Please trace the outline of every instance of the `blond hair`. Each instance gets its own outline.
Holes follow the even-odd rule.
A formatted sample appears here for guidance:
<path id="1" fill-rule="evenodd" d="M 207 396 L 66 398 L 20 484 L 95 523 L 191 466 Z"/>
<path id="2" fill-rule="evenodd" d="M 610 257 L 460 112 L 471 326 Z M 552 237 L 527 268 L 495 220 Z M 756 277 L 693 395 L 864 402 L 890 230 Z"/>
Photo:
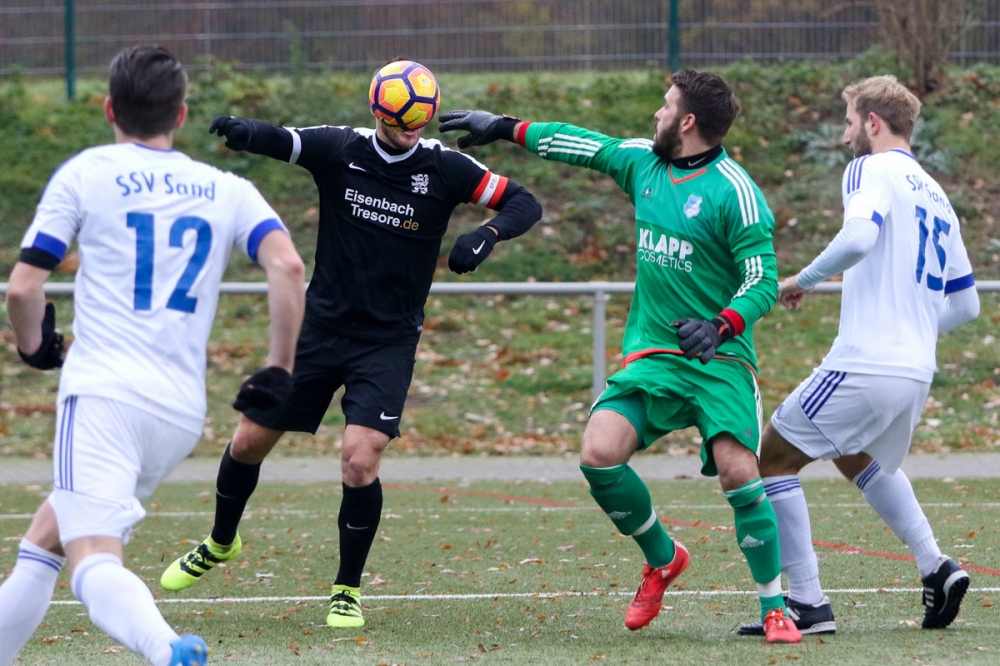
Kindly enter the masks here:
<path id="1" fill-rule="evenodd" d="M 921 104 L 917 97 L 898 81 L 895 76 L 883 75 L 868 78 L 850 85 L 842 91 L 842 97 L 849 104 L 853 104 L 863 122 L 870 113 L 875 113 L 888 125 L 891 132 L 909 140 L 920 112 Z"/>

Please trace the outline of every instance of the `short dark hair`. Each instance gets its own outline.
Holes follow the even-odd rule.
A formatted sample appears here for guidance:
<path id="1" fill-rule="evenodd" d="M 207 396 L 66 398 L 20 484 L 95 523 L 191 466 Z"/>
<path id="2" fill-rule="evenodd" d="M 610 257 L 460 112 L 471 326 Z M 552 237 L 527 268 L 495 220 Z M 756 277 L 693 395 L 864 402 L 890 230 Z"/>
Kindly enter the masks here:
<path id="1" fill-rule="evenodd" d="M 185 97 L 187 78 L 181 65 L 168 50 L 160 46 L 141 45 L 127 48 L 117 54 L 111 63 L 110 70 L 109 93 L 116 124 L 125 134 L 138 138 L 148 138 L 169 133 L 173 130 Z"/>
<path id="2" fill-rule="evenodd" d="M 682 93 L 680 105 L 683 112 L 693 114 L 700 134 L 703 140 L 713 145 L 721 144 L 729 130 L 740 109 L 740 105 L 728 84 L 719 75 L 688 69 L 673 73 L 671 80 L 673 84 Z"/>

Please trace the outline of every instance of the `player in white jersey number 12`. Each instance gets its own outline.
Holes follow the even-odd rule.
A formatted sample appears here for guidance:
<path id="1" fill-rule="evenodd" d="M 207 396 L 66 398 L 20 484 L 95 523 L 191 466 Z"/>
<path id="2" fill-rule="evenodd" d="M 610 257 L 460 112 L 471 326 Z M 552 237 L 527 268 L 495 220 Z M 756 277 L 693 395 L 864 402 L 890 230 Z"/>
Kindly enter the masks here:
<path id="1" fill-rule="evenodd" d="M 295 344 L 304 312 L 304 266 L 276 213 L 249 182 L 172 151 L 173 133 L 186 119 L 186 76 L 179 62 L 159 46 L 125 48 L 112 62 L 106 117 L 114 125 L 115 143 L 88 149 L 67 161 L 49 180 L 9 281 L 8 311 L 22 358 L 36 369 L 61 368 L 54 453 L 54 491 L 39 509 L 20 546 L 16 566 L 0 588 L 0 666 L 11 663 L 44 618 L 60 570 L 68 559 L 72 592 L 82 601 L 95 625 L 156 666 L 188 666 L 207 663 L 208 646 L 197 635 L 178 636 L 162 616 L 143 581 L 122 566 L 123 549 L 132 528 L 146 514 L 140 504 L 197 444 L 205 417 L 206 346 L 214 318 L 220 284 L 231 250 L 237 248 L 259 263 L 267 273 L 270 314 L 270 349 L 265 368 L 246 380 L 233 406 L 240 410 L 280 403 L 290 393 Z M 45 302 L 43 284 L 75 239 L 82 260 L 75 281 L 74 341 L 63 364 L 62 335 L 56 332 L 55 307 Z"/>
<path id="2" fill-rule="evenodd" d="M 924 628 L 946 628 L 955 618 L 969 582 L 968 574 L 941 552 L 907 477 L 900 468 L 934 376 L 937 334 L 976 318 L 980 307 L 970 264 L 960 233 L 959 221 L 942 189 L 921 167 L 911 153 L 909 141 L 921 103 L 893 77 L 879 75 L 849 86 L 842 94 L 847 104 L 845 140 L 857 156 L 845 170 L 843 181 L 844 227 L 829 245 L 805 270 L 781 283 L 778 300 L 789 309 L 797 309 L 804 295 L 822 280 L 844 273 L 839 334 L 821 365 L 780 406 L 765 429 L 760 466 L 765 488 L 778 516 L 782 566 L 788 577 L 789 610 L 803 634 L 835 632 L 835 621 L 830 603 L 820 587 L 817 560 L 812 545 L 808 510 L 797 473 L 816 458 L 833 459 L 840 471 L 860 488 L 866 500 L 914 553 L 924 586 Z M 741 627 L 740 635 L 760 634 L 757 623 Z"/>

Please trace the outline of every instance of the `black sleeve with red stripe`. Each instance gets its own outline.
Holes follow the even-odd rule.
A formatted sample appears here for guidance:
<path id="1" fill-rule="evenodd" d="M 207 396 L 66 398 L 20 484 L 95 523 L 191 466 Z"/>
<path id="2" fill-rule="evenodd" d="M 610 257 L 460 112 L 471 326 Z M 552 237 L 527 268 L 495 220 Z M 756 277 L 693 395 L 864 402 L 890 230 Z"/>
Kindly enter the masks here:
<path id="1" fill-rule="evenodd" d="M 518 183 L 491 171 L 470 156 L 456 151 L 448 151 L 445 155 L 448 165 L 447 172 L 460 201 L 486 207 L 499 213 L 486 224 L 497 229 L 499 241 L 507 240 L 524 234 L 541 218 L 542 209 L 540 204 L 534 196 Z"/>
<path id="2" fill-rule="evenodd" d="M 496 229 L 498 234 L 498 240 L 502 241 L 517 237 L 525 233 L 541 218 L 542 208 L 537 199 L 527 190 L 513 181 L 508 181 L 507 185 L 496 206 L 499 214 L 487 223 Z"/>
<path id="3" fill-rule="evenodd" d="M 542 211 L 541 205 L 531 193 L 514 181 L 487 171 L 473 193 L 470 202 L 485 206 L 499 212 L 488 224 L 496 229 L 499 242 L 525 234 L 541 217 Z"/>

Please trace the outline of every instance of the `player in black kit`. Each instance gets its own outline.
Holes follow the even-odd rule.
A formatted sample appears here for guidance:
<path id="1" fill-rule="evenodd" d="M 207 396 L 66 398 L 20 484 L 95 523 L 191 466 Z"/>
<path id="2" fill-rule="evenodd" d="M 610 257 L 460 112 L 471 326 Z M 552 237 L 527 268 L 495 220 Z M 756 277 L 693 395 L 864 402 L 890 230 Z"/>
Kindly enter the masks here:
<path id="1" fill-rule="evenodd" d="M 290 399 L 269 409 L 235 407 L 245 412 L 223 457 L 218 474 L 215 521 L 210 538 L 169 566 L 160 579 L 163 587 L 173 590 L 187 588 L 218 563 L 236 558 L 242 546 L 237 527 L 248 500 L 257 485 L 261 463 L 285 431 L 316 432 L 337 388 L 345 386 L 342 407 L 346 422 L 342 453 L 343 498 L 339 514 L 340 568 L 333 587 L 327 623 L 335 628 L 364 626 L 359 591 L 361 575 L 380 520 L 382 491 L 378 476 L 381 456 L 391 438 L 399 436 L 399 423 L 411 377 L 424 315 L 423 311 L 450 216 L 459 203 L 473 203 L 496 210 L 498 214 L 486 224 L 458 238 L 449 256 L 449 268 L 458 274 L 472 271 L 489 255 L 495 243 L 524 234 L 541 216 L 541 207 L 533 195 L 513 181 L 493 173 L 471 157 L 421 137 L 424 128 L 402 132 L 377 121 L 375 130 L 344 127 L 281 128 L 259 120 L 220 116 L 209 130 L 226 138 L 226 146 L 300 165 L 311 171 L 319 191 L 320 217 L 314 272 L 307 294 L 306 309 L 292 376 L 279 373 L 262 378 L 263 384 L 294 384 Z"/>

